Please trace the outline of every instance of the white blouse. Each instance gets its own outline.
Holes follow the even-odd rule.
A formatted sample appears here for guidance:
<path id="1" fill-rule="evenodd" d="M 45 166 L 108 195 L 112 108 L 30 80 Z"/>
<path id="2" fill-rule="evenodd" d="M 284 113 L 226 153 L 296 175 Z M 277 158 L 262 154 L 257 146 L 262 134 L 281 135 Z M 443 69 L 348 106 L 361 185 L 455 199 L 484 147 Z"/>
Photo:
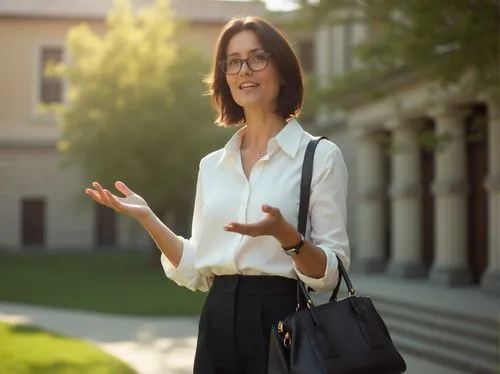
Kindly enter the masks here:
<path id="1" fill-rule="evenodd" d="M 318 145 L 315 154 L 308 222 L 305 238 L 326 252 L 327 264 L 324 276 L 319 279 L 311 278 L 298 271 L 291 257 L 284 252 L 279 242 L 272 236 L 253 237 L 225 231 L 223 227 L 232 221 L 243 223 L 253 223 L 263 218 L 265 214 L 260 208 L 264 204 L 279 208 L 285 219 L 296 228 L 298 221 L 299 197 L 302 163 L 306 147 L 312 136 L 303 130 L 296 120 L 292 119 L 268 144 L 267 154 L 255 164 L 248 179 L 243 172 L 240 147 L 245 128 L 240 129 L 229 141 L 224 148 L 209 154 L 202 159 L 199 166 L 191 238 L 178 237 L 183 241 L 183 253 L 179 264 L 176 269 L 162 253 L 161 260 L 166 275 L 175 282 L 192 290 L 209 291 L 214 275 L 233 274 L 258 275 L 276 275 L 295 279 L 299 277 L 305 284 L 318 291 L 329 291 L 334 288 L 338 279 L 338 265 L 335 253 L 341 258 L 346 268 L 349 268 L 349 245 L 346 229 L 347 170 L 341 151 L 333 142 L 323 139 Z"/>

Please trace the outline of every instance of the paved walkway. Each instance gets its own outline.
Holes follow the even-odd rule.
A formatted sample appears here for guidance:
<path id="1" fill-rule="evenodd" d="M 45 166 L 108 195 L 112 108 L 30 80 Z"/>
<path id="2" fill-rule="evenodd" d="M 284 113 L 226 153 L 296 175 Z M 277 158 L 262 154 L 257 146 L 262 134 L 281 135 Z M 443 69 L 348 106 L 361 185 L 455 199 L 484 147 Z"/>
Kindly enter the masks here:
<path id="1" fill-rule="evenodd" d="M 15 323 L 30 323 L 66 335 L 82 338 L 91 341 L 107 352 L 117 357 L 137 370 L 138 374 L 191 374 L 196 342 L 197 324 L 197 318 L 191 317 L 160 318 L 140 317 L 126 317 L 89 312 L 73 311 L 7 303 L 0 303 L 0 320 Z M 405 356 L 408 367 L 407 374 L 457 374 L 456 371 L 432 364 L 414 357 Z"/>
<path id="2" fill-rule="evenodd" d="M 88 312 L 74 311 L 6 303 L 0 303 L 0 320 L 15 323 L 30 323 L 66 335 L 82 338 L 91 341 L 107 352 L 117 357 L 131 366 L 140 374 L 191 374 L 194 355 L 194 349 L 196 345 L 197 319 L 185 317 L 173 318 L 138 317 L 127 317 Z"/>

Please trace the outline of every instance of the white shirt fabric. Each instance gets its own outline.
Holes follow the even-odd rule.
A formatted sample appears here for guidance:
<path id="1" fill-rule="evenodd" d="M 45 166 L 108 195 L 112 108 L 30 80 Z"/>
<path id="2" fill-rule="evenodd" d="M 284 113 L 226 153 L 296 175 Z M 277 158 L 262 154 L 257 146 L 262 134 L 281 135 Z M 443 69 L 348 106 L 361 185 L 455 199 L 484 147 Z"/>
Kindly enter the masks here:
<path id="1" fill-rule="evenodd" d="M 304 130 L 295 119 L 291 119 L 278 135 L 271 139 L 268 144 L 267 154 L 254 165 L 248 180 L 243 172 L 240 147 L 245 127 L 236 132 L 224 148 L 209 154 L 202 159 L 199 166 L 191 238 L 187 239 L 179 236 L 183 243 L 183 253 L 179 264 L 176 269 L 162 253 L 161 260 L 166 275 L 175 282 L 192 290 L 208 291 L 212 284 L 214 275 L 234 274 L 257 275 L 276 275 L 295 279 L 299 277 L 306 285 L 318 291 L 332 291 L 338 280 L 338 265 L 335 253 L 342 259 L 345 267 L 349 267 L 349 245 L 346 230 L 346 200 L 348 175 L 341 150 L 332 142 L 323 138 L 318 145 L 315 153 L 306 239 L 326 252 L 327 264 L 324 276 L 319 279 L 309 277 L 298 271 L 292 258 L 284 252 L 279 242 L 272 236 L 253 237 L 224 231 L 223 227 L 232 221 L 242 223 L 253 223 L 263 218 L 265 214 L 261 209 L 263 203 L 279 208 L 285 219 L 296 228 L 298 223 L 301 171 L 306 147 L 312 136 Z"/>

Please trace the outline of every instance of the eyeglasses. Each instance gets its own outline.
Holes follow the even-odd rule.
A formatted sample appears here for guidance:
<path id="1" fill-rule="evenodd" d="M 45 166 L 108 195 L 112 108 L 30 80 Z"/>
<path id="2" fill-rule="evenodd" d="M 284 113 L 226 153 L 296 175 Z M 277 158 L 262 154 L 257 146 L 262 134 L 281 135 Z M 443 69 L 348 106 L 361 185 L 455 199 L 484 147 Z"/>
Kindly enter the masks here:
<path id="1" fill-rule="evenodd" d="M 229 58 L 218 62 L 219 66 L 225 74 L 231 75 L 238 74 L 241 70 L 243 63 L 246 63 L 249 69 L 255 72 L 262 70 L 266 68 L 269 62 L 271 55 L 270 53 L 258 53 L 251 56 L 246 59 L 236 58 Z"/>

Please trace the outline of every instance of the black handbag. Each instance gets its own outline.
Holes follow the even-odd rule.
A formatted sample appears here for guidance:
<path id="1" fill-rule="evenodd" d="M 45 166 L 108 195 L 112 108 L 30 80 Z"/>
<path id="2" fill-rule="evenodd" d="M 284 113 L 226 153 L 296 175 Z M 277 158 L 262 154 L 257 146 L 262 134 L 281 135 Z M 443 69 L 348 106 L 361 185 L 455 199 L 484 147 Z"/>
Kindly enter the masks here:
<path id="1" fill-rule="evenodd" d="M 268 374 L 394 374 L 405 373 L 406 363 L 394 345 L 386 326 L 369 297 L 358 296 L 340 259 L 337 255 L 339 270 L 339 280 L 327 303 L 317 306 L 312 302 L 307 288 L 299 278 L 297 285 L 298 306 L 296 311 L 272 326 L 269 351 Z M 302 171 L 298 231 L 305 235 L 310 193 L 314 153 L 317 145 L 323 137 L 311 139 L 306 150 Z M 345 282 L 348 290 L 348 296 L 337 301 L 337 297 L 342 278 Z"/>

